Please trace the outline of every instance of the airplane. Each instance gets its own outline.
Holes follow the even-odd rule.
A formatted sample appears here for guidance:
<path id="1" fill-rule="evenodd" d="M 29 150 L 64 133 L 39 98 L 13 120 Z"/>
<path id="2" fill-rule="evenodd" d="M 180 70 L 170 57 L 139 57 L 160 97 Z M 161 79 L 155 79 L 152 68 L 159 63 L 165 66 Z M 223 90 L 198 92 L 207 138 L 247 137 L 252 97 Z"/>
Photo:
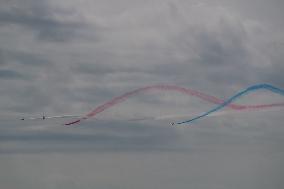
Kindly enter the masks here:
<path id="1" fill-rule="evenodd" d="M 82 116 L 76 115 L 66 115 L 50 116 L 46 117 L 44 113 L 43 114 L 41 117 L 26 117 L 28 118 L 23 117 L 19 120 L 25 121 L 23 120 L 44 120 L 49 119 L 64 118 L 78 118 Z"/>

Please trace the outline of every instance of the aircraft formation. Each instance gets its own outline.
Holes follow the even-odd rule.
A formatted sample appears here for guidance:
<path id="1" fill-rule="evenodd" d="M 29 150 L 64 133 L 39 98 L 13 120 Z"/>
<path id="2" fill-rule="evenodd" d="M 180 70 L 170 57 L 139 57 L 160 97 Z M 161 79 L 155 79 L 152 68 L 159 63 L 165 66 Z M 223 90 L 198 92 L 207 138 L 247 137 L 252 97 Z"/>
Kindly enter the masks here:
<path id="1" fill-rule="evenodd" d="M 105 110 L 125 101 L 132 96 L 134 96 L 141 92 L 146 91 L 158 90 L 163 91 L 173 91 L 188 95 L 197 97 L 205 101 L 210 102 L 216 104 L 216 107 L 206 112 L 185 121 L 176 122 L 170 122 L 171 125 L 182 124 L 188 124 L 192 122 L 215 113 L 226 107 L 230 108 L 232 110 L 236 111 L 255 110 L 259 110 L 268 109 L 276 107 L 284 107 L 284 103 L 263 104 L 251 105 L 244 105 L 234 104 L 233 102 L 239 98 L 252 92 L 263 89 L 279 95 L 284 96 L 284 89 L 281 89 L 269 84 L 256 84 L 258 85 L 253 85 L 237 93 L 231 97 L 226 100 L 223 100 L 213 96 L 202 93 L 198 91 L 186 88 L 173 85 L 155 85 L 143 87 L 126 93 L 120 96 L 115 97 L 112 99 L 100 105 L 92 111 L 84 116 L 74 115 L 68 115 L 46 116 L 43 112 L 42 116 L 36 117 L 21 118 L 21 120 L 41 120 L 61 118 L 78 118 L 70 122 L 63 124 L 66 125 L 70 125 L 77 124 L 84 120 L 94 117 Z"/>

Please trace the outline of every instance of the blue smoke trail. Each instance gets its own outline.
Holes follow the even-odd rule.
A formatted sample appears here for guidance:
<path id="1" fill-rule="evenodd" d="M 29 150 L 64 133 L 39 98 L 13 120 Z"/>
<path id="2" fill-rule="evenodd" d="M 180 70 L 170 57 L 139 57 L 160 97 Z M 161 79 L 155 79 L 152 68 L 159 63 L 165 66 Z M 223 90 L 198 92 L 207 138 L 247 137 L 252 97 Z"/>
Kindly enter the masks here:
<path id="1" fill-rule="evenodd" d="M 227 100 L 223 102 L 223 103 L 212 109 L 207 112 L 204 113 L 189 120 L 184 121 L 176 123 L 179 124 L 192 123 L 192 122 L 207 116 L 212 113 L 217 111 L 225 107 L 229 104 L 231 103 L 240 97 L 251 92 L 256 91 L 254 90 L 264 89 L 268 90 L 274 93 L 280 94 L 280 95 L 284 96 L 284 90 L 276 87 L 269 84 L 259 84 L 251 86 L 246 89 L 242 91 L 241 91 Z"/>

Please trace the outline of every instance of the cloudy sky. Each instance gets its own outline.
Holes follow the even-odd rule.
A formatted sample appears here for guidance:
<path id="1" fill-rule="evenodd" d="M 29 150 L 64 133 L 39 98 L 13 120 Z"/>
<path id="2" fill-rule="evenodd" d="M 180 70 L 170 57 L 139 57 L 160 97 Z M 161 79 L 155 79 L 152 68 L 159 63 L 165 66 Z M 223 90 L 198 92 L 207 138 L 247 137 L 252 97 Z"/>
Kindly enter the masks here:
<path id="1" fill-rule="evenodd" d="M 169 120 L 125 121 L 129 119 L 153 116 L 196 113 L 208 110 L 212 105 L 195 98 L 173 93 L 155 92 L 138 95 L 112 109 L 101 114 L 97 119 L 89 120 L 76 127 L 68 129 L 60 125 L 68 120 L 29 121 L 21 122 L 16 120 L 23 116 L 37 116 L 44 112 L 49 115 L 66 114 L 82 115 L 115 96 L 140 87 L 156 84 L 172 84 L 194 89 L 222 98 L 226 98 L 247 86 L 259 83 L 269 83 L 284 89 L 284 54 L 284 1 L 278 0 L 130 0 L 80 0 L 1 0 L 0 5 L 0 87 L 0 154 L 0 188 L 178 188 L 268 188 L 283 188 L 284 183 L 280 175 L 284 175 L 283 120 L 283 110 L 263 112 L 254 112 L 210 118 L 201 121 L 191 128 L 176 128 L 168 126 Z M 281 101 L 282 97 L 261 91 L 257 96 L 252 95 L 245 98 L 242 103 L 261 103 Z"/>

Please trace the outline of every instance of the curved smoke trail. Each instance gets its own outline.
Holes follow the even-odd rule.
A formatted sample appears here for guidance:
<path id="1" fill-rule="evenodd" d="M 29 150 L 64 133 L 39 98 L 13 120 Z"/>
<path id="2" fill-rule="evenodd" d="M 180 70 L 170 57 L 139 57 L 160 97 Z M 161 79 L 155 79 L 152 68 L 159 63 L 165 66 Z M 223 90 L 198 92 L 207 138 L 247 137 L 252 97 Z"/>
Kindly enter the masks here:
<path id="1" fill-rule="evenodd" d="M 278 107 L 281 108 L 281 109 L 274 108 L 270 108 L 252 109 L 234 110 L 225 110 L 212 113 L 207 116 L 210 117 L 214 117 L 228 115 L 232 114 L 236 114 L 252 112 L 260 111 L 262 112 L 273 111 L 277 111 L 282 110 L 284 106 L 280 107 L 280 106 Z M 183 118 L 191 116 L 191 115 L 187 114 L 168 114 L 166 115 L 155 116 L 149 117 L 145 117 L 129 119 L 126 121 L 139 121 L 156 120 L 170 120 L 180 118 L 180 119 Z M 194 114 L 192 114 L 192 117 L 196 116 L 195 112 Z"/>
<path id="2" fill-rule="evenodd" d="M 126 100 L 130 97 L 136 95 L 141 92 L 148 91 L 156 90 L 163 91 L 173 91 L 185 94 L 190 96 L 194 96 L 199 98 L 205 101 L 210 102 L 216 104 L 220 104 L 220 106 L 226 106 L 230 108 L 235 110 L 254 109 L 260 109 L 269 108 L 273 107 L 284 106 L 284 103 L 280 104 L 274 104 L 252 105 L 242 105 L 232 104 L 231 102 L 227 103 L 226 102 L 228 101 L 224 101 L 213 96 L 208 95 L 195 90 L 190 89 L 173 85 L 155 85 L 151 86 L 148 86 L 140 88 L 137 89 L 126 93 L 120 96 L 116 97 L 109 101 L 99 106 L 89 113 L 79 119 L 76 120 L 65 124 L 66 125 L 70 125 L 78 123 L 82 121 L 91 117 L 93 117 L 107 109 L 113 106 Z M 183 123 L 184 122 L 180 122 L 179 124 Z M 207 115 L 202 116 L 203 117 Z"/>
<path id="3" fill-rule="evenodd" d="M 176 123 L 179 124 L 190 123 L 194 121 L 202 118 L 211 114 L 212 113 L 216 112 L 225 107 L 228 106 L 234 101 L 242 96 L 254 91 L 262 89 L 265 89 L 277 94 L 284 96 L 284 90 L 273 86 L 268 84 L 257 84 L 259 85 L 255 85 L 251 86 L 244 90 L 239 92 L 238 93 L 222 103 L 216 107 L 204 113 L 189 120 L 184 121 Z M 263 105 L 260 107 L 267 107 L 267 105 Z"/>

